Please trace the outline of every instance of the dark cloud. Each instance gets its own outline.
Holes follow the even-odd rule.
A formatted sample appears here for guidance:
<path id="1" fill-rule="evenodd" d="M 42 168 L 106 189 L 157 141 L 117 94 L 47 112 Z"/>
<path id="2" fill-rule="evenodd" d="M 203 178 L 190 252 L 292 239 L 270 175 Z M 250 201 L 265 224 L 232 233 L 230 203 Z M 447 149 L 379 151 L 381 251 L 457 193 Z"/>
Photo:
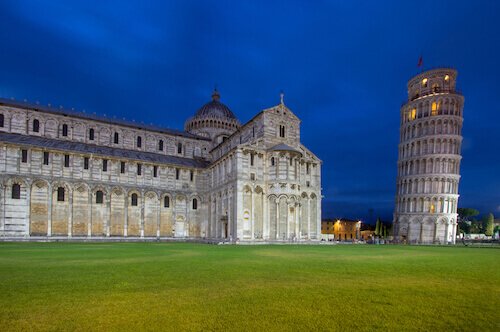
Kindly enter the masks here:
<path id="1" fill-rule="evenodd" d="M 302 138 L 305 144 L 323 160 L 323 186 L 325 198 L 324 216 L 362 217 L 370 208 L 387 219 L 391 219 L 394 197 L 399 126 L 399 109 L 406 96 L 406 81 L 417 72 L 416 61 L 423 54 L 425 67 L 452 66 L 459 70 L 458 84 L 465 94 L 464 139 L 460 204 L 498 212 L 500 201 L 499 185 L 500 141 L 497 136 L 500 111 L 496 98 L 500 87 L 500 71 L 496 61 L 500 46 L 500 24 L 496 16 L 500 9 L 498 1 L 421 1 L 417 3 L 401 1 L 368 2 L 362 1 L 316 2 L 294 1 L 130 1 L 124 2 L 54 1 L 46 2 L 17 0 L 0 2 L 0 95 L 52 104 L 178 128 L 208 99 L 214 84 L 220 89 L 222 98 L 242 121 L 248 121 L 256 112 L 279 102 L 279 90 L 285 90 L 285 102 L 302 120 Z"/>

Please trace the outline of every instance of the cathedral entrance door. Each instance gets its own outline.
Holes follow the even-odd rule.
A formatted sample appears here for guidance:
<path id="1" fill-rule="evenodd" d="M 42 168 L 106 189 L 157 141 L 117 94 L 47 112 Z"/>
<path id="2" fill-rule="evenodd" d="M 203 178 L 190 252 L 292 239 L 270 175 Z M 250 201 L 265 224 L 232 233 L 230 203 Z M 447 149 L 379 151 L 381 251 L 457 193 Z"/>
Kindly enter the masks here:
<path id="1" fill-rule="evenodd" d="M 181 222 L 177 221 L 175 224 L 175 237 L 183 237 L 185 236 L 184 223 L 185 222 Z"/>
<path id="2" fill-rule="evenodd" d="M 221 237 L 225 239 L 226 238 L 228 237 L 228 217 L 226 216 L 222 216 L 220 222 L 221 220 Z"/>

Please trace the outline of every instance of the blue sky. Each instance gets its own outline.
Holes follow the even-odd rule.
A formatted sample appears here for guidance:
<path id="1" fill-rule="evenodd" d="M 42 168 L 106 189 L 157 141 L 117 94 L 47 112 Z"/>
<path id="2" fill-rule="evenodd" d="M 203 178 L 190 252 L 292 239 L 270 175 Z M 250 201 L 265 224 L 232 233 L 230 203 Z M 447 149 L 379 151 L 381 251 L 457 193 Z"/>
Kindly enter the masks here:
<path id="1" fill-rule="evenodd" d="M 222 99 L 244 123 L 260 110 L 278 104 L 280 90 L 285 91 L 285 102 L 302 120 L 302 142 L 323 160 L 324 217 L 344 217 L 368 219 L 369 209 L 386 219 L 391 219 L 395 192 L 397 149 L 399 134 L 399 108 L 406 98 L 406 81 L 417 73 L 417 60 L 422 53 L 425 69 L 441 66 L 454 67 L 459 71 L 458 85 L 465 98 L 460 194 L 459 204 L 500 215 L 500 107 L 497 99 L 500 89 L 498 57 L 500 50 L 500 1 L 176 1 L 0 1 L 0 96 L 56 105 L 181 129 L 185 120 L 207 101 L 216 83 Z"/>

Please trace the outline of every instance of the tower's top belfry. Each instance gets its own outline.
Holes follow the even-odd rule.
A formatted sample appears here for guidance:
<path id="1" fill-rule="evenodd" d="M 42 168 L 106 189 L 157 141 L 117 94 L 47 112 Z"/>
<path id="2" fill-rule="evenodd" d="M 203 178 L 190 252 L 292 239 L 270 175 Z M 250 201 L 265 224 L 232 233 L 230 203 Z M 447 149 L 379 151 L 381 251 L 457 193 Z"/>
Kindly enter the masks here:
<path id="1" fill-rule="evenodd" d="M 457 72 L 455 69 L 447 68 L 438 68 L 420 73 L 409 80 L 407 85 L 408 91 L 408 100 L 410 101 L 429 95 L 441 93 L 453 93 L 456 89 L 456 84 Z"/>

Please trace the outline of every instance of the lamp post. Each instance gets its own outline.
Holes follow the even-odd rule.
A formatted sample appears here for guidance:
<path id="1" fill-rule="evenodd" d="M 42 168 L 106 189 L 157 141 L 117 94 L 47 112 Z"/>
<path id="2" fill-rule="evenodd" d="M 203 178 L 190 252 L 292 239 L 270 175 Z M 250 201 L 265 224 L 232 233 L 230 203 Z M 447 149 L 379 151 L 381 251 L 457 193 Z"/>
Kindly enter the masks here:
<path id="1" fill-rule="evenodd" d="M 362 222 L 360 219 L 358 222 L 359 231 L 358 236 L 358 240 L 361 240 L 361 228 Z"/>

